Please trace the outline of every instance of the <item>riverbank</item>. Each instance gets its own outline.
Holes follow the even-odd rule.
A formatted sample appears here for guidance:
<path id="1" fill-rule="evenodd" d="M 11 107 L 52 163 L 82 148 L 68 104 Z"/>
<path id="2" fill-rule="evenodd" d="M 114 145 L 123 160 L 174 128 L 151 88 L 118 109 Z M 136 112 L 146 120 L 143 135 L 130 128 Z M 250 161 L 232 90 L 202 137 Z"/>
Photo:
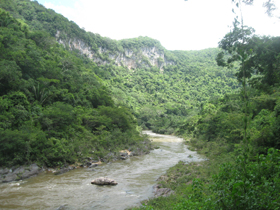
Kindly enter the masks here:
<path id="1" fill-rule="evenodd" d="M 181 138 L 170 136 L 158 136 L 152 137 L 152 143 L 153 147 L 160 147 L 157 149 L 151 150 L 149 154 L 140 156 L 135 156 L 122 160 L 118 160 L 111 164 L 102 164 L 97 167 L 89 168 L 79 168 L 57 176 L 52 173 L 47 173 L 22 181 L 0 184 L 0 209 L 49 209 L 51 210 L 56 209 L 65 204 L 69 210 L 75 209 L 118 210 L 122 210 L 134 206 L 139 206 L 142 200 L 146 200 L 153 196 L 152 186 L 156 184 L 156 179 L 181 160 L 185 162 L 197 162 L 203 160 L 195 152 L 189 151 Z M 119 184 L 113 187 L 107 186 L 96 186 L 89 183 L 98 177 L 107 177 L 115 180 Z M 17 199 L 20 193 L 21 199 Z"/>
<path id="2" fill-rule="evenodd" d="M 189 197 L 194 195 L 194 191 L 196 187 L 201 188 L 205 196 L 209 191 L 209 187 L 212 183 L 212 176 L 219 172 L 219 167 L 222 163 L 227 162 L 231 162 L 232 158 L 231 153 L 226 153 L 227 145 L 222 143 L 206 143 L 193 138 L 192 139 L 188 138 L 188 141 L 184 140 L 190 151 L 195 151 L 199 154 L 206 158 L 205 160 L 200 162 L 186 162 L 180 161 L 175 165 L 167 170 L 167 172 L 163 174 L 157 179 L 157 183 L 154 187 L 154 196 L 147 200 L 143 200 L 141 207 L 130 208 L 130 210 L 148 209 L 151 210 L 164 210 L 185 209 L 177 206 L 179 204 L 186 201 Z M 192 209 L 191 207 L 188 209 Z"/>
<path id="3" fill-rule="evenodd" d="M 157 183 L 154 187 L 154 197 L 147 200 L 141 202 L 143 206 L 139 207 L 132 208 L 129 210 L 135 210 L 142 209 L 144 205 L 150 207 L 146 209 L 156 209 L 173 210 L 176 204 L 180 202 L 188 197 L 188 195 L 192 193 L 192 187 L 193 181 L 197 178 L 201 179 L 205 182 L 210 182 L 209 177 L 207 173 L 207 169 L 208 161 L 205 161 L 197 163 L 193 162 L 194 163 L 185 163 L 181 161 L 179 163 L 169 169 L 166 173 L 162 175 L 157 179 Z M 171 191 L 165 190 L 165 192 L 173 192 L 171 193 L 166 193 L 160 194 L 161 189 L 168 189 Z"/>
<path id="4" fill-rule="evenodd" d="M 142 146 L 134 149 L 134 150 L 125 149 L 118 152 L 111 152 L 107 154 L 100 158 L 96 158 L 93 156 L 89 156 L 89 155 L 82 157 L 73 164 L 69 165 L 70 164 L 65 164 L 62 166 L 53 167 L 41 166 L 37 163 L 33 163 L 28 165 L 17 166 L 7 167 L 0 167 L 0 183 L 4 183 L 21 180 L 36 176 L 42 173 L 52 173 L 55 175 L 59 175 L 78 168 L 93 168 L 105 163 L 114 162 L 120 160 L 125 160 L 133 156 L 139 156 L 149 154 L 151 150 L 155 149 L 152 146 L 150 141 L 143 141 Z"/>
<path id="5" fill-rule="evenodd" d="M 164 197 L 153 198 L 142 202 L 143 206 L 138 208 L 133 208 L 134 210 L 138 209 L 157 210 L 165 209 L 166 210 L 181 210 L 186 209 L 190 210 L 229 209 L 279 209 L 279 193 L 280 187 L 279 183 L 280 165 L 279 161 L 280 157 L 280 150 L 272 148 L 268 149 L 267 154 L 262 154 L 255 156 L 250 154 L 250 150 L 247 150 L 246 145 L 233 145 L 221 139 L 214 141 L 205 141 L 197 139 L 193 139 L 189 142 L 200 152 L 207 156 L 208 160 L 198 164 L 187 164 L 180 162 L 175 166 L 169 169 L 167 173 L 158 179 L 158 188 L 174 190 L 172 195 Z"/>

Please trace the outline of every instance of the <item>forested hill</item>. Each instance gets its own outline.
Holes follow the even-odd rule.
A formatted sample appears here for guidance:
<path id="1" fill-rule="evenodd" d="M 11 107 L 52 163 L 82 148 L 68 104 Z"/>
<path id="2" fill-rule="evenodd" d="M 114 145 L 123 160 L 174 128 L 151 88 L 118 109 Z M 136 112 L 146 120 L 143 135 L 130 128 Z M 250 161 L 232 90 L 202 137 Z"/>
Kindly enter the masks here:
<path id="1" fill-rule="evenodd" d="M 1 42 L 0 69 L 0 152 L 0 165 L 21 164 L 28 162 L 39 161 L 47 165 L 57 165 L 91 156 L 98 158 L 110 155 L 121 149 L 139 150 L 148 148 L 142 144 L 145 139 L 139 136 L 139 126 L 163 133 L 174 133 L 179 131 L 189 117 L 198 113 L 204 103 L 234 92 L 239 88 L 238 83 L 235 77 L 235 70 L 228 70 L 217 66 L 215 59 L 220 50 L 216 49 L 208 49 L 200 51 L 168 51 L 156 40 L 146 37 L 141 37 L 117 41 L 80 29 L 78 25 L 50 9 L 47 9 L 35 1 L 25 0 L 1 0 L 0 5 Z"/>
<path id="2" fill-rule="evenodd" d="M 4 165 L 8 166 L 33 162 L 44 164 L 48 166 L 64 165 L 66 163 L 81 162 L 90 157 L 95 159 L 102 158 L 110 159 L 121 150 L 126 148 L 139 153 L 149 151 L 149 145 L 145 137 L 140 137 L 136 119 L 127 108 L 116 106 L 111 96 L 111 92 L 105 84 L 94 72 L 98 68 L 96 64 L 75 51 L 68 51 L 53 38 L 48 32 L 40 30 L 32 30 L 32 26 L 27 24 L 24 20 L 18 18 L 17 14 L 13 15 L 1 8 L 16 9 L 22 11 L 20 5 L 37 5 L 37 2 L 21 1 L 1 1 L 1 4 L 6 3 L 5 7 L 1 5 L 0 14 L 0 123 L 0 166 Z"/>
<path id="3" fill-rule="evenodd" d="M 144 128 L 152 129 L 154 132 L 174 134 L 183 121 L 187 121 L 187 117 L 195 114 L 200 110 L 202 105 L 208 101 L 219 98 L 225 94 L 233 93 L 239 88 L 238 83 L 235 77 L 235 70 L 229 70 L 217 66 L 215 62 L 215 55 L 220 51 L 217 49 L 205 49 L 207 50 L 184 52 L 173 52 L 177 59 L 177 64 L 164 67 L 164 71 L 154 67 L 150 68 L 142 68 L 132 71 L 126 68 L 113 66 L 109 67 L 101 67 L 105 70 L 97 74 L 106 80 L 111 89 L 114 93 L 113 98 L 116 104 L 120 104 L 124 103 L 133 110 L 138 119 L 138 123 Z"/>
<path id="4" fill-rule="evenodd" d="M 35 1 L 33 2 L 29 0 L 2 0 L 0 7 L 8 11 L 16 18 L 22 20 L 29 25 L 30 30 L 38 30 L 48 32 L 53 37 L 55 37 L 58 42 L 62 44 L 68 49 L 77 50 L 86 55 L 98 64 L 115 64 L 119 66 L 126 66 L 129 68 L 137 68 L 141 66 L 147 66 L 145 67 L 156 66 L 161 68 L 166 65 L 174 64 L 174 58 L 171 52 L 164 49 L 158 41 L 147 37 L 140 37 L 136 39 L 130 39 L 118 41 L 110 39 L 111 38 L 102 37 L 98 34 L 87 32 L 79 27 L 75 22 L 71 21 L 50 9 L 47 9 Z"/>
<path id="5" fill-rule="evenodd" d="M 216 55 L 220 52 L 218 49 L 209 49 L 198 51 L 168 51 L 156 40 L 146 37 L 141 37 L 117 41 L 81 29 L 78 25 L 50 9 L 47 9 L 35 1 L 23 0 L 12 0 L 14 1 L 2 0 L 0 7 L 10 12 L 13 16 L 30 30 L 42 34 L 35 37 L 38 44 L 43 45 L 47 45 L 49 41 L 46 37 L 51 36 L 67 50 L 80 54 L 84 61 L 89 63 L 93 61 L 98 66 L 92 67 L 94 73 L 103 79 L 105 86 L 111 90 L 114 103 L 119 106 L 127 106 L 134 114 L 138 120 L 138 124 L 144 128 L 148 128 L 161 133 L 173 133 L 187 116 L 196 113 L 200 106 L 207 101 L 234 92 L 239 86 L 235 76 L 235 70 L 228 70 L 222 67 L 218 67 L 215 60 Z M 68 68 L 69 63 L 65 63 L 63 68 Z"/>

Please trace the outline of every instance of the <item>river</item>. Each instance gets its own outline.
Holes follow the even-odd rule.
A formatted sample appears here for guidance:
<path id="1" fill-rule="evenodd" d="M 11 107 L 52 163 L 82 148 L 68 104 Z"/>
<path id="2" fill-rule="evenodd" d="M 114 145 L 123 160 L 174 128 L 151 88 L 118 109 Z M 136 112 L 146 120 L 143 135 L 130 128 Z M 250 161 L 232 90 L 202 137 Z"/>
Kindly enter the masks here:
<path id="1" fill-rule="evenodd" d="M 80 169 L 76 169 L 60 175 L 55 175 L 48 173 L 44 173 L 36 177 L 33 177 L 22 181 L 0 184 L 0 209 L 47 209 L 54 210 L 59 208 L 72 210 L 76 209 L 113 210 L 122 210 L 126 208 L 139 205 L 141 201 L 149 198 L 153 196 L 153 191 L 152 186 L 156 183 L 156 179 L 167 171 L 167 169 L 175 165 L 180 160 L 188 162 L 203 160 L 195 152 L 188 150 L 187 146 L 183 143 L 183 139 L 173 136 L 155 134 L 150 131 L 144 131 L 153 140 L 153 144 L 161 148 L 152 150 L 150 154 L 142 156 L 135 156 L 123 161 L 119 161 L 109 164 L 104 164 L 93 169 L 84 168 Z M 96 178 L 105 176 L 116 180 L 119 184 L 115 186 L 98 186 L 90 184 L 91 180 Z"/>

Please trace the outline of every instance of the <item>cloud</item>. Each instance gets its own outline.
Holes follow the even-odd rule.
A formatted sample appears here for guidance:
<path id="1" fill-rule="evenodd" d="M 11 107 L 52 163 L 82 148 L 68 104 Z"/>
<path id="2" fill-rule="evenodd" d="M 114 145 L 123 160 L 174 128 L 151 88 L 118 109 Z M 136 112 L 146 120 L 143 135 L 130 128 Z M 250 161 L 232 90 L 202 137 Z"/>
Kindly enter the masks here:
<path id="1" fill-rule="evenodd" d="M 159 40 L 165 48 L 172 50 L 194 50 L 212 47 L 217 47 L 218 43 L 229 30 L 228 26 L 232 24 L 233 16 L 231 11 L 232 7 L 230 0 L 217 0 L 213 1 L 205 0 L 191 0 L 187 1 L 179 0 L 100 0 L 74 0 L 68 7 L 66 3 L 58 5 L 54 3 L 44 3 L 46 7 L 51 8 L 77 23 L 80 27 L 84 27 L 88 31 L 95 33 L 114 39 L 134 38 L 140 36 L 147 36 Z M 259 8 L 256 7 L 244 10 L 244 16 L 245 22 L 256 28 L 258 33 L 272 31 L 271 28 L 280 28 L 268 24 L 274 21 L 269 20 Z"/>
<path id="2" fill-rule="evenodd" d="M 277 18 L 273 17 L 269 17 L 269 16 L 265 14 L 266 10 L 263 6 L 263 1 L 255 1 L 254 6 L 248 6 L 243 9 L 244 19 L 244 24 L 253 27 L 256 31 L 256 33 L 260 35 L 264 35 L 279 36 L 280 20 Z M 279 2 L 275 2 L 278 8 L 275 12 L 275 14 L 279 13 L 280 4 Z"/>
<path id="3" fill-rule="evenodd" d="M 47 2 L 43 4 L 46 8 L 52 9 L 58 13 L 61 14 L 66 17 L 70 20 L 76 21 L 75 20 L 77 17 L 77 11 L 72 7 L 61 5 L 54 5 L 56 4 L 49 2 Z"/>
<path id="4" fill-rule="evenodd" d="M 148 36 L 157 39 L 168 49 L 181 49 L 200 49 L 210 47 L 216 47 L 219 40 L 227 31 L 227 25 L 231 23 L 232 18 L 224 11 L 219 8 L 231 5 L 222 0 L 218 0 L 218 4 L 212 4 L 209 0 L 191 1 L 187 2 L 179 0 L 172 1 L 168 0 L 143 0 L 139 1 L 123 0 L 106 0 L 102 1 L 96 0 L 81 0 L 76 2 L 75 6 L 75 10 L 79 15 L 75 20 L 76 23 L 87 30 L 115 39 L 131 38 L 141 36 Z"/>

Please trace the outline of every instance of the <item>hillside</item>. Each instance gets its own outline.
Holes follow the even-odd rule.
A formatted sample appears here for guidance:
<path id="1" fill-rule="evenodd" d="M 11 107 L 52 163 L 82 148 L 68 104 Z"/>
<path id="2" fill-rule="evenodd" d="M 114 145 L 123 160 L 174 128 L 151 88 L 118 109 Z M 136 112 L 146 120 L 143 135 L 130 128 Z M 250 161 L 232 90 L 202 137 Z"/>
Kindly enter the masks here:
<path id="1" fill-rule="evenodd" d="M 11 1 L 3 0 L 0 6 L 11 14 L 9 15 L 2 10 L 3 50 L 4 54 L 1 58 L 4 65 L 16 72 L 9 80 L 19 82 L 11 84 L 7 80 L 8 76 L 4 79 L 2 97 L 18 91 L 26 97 L 28 105 L 38 101 L 42 110 L 60 101 L 69 104 L 73 108 L 80 106 L 98 109 L 102 106 L 117 107 L 125 110 L 129 109 L 137 119 L 139 125 L 145 129 L 151 129 L 160 133 L 176 133 L 189 117 L 195 115 L 206 102 L 234 92 L 239 88 L 235 75 L 236 70 L 230 70 L 217 66 L 215 59 L 220 50 L 216 49 L 209 49 L 198 51 L 168 51 L 156 40 L 146 37 L 142 37 L 117 41 L 80 29 L 75 23 L 49 9 L 45 8 L 35 1 L 23 0 L 17 0 Z M 115 127 L 109 126 L 111 120 L 104 122 L 99 118 L 92 124 L 95 128 L 91 131 L 95 135 L 98 129 L 114 131 Z M 24 123 L 20 122 L 14 126 L 7 126 L 4 122 L 3 129 L 19 129 Z M 44 126 L 42 121 L 39 129 L 49 129 L 49 126 Z M 3 114 L 10 113 L 10 109 L 4 108 Z M 30 116 L 23 119 L 24 122 L 30 120 Z M 51 126 L 55 133 L 57 126 Z M 30 107 L 26 108 L 27 113 L 31 111 Z M 62 134 L 59 138 L 65 138 Z"/>
<path id="2" fill-rule="evenodd" d="M 34 162 L 49 166 L 60 166 L 78 161 L 82 162 L 89 157 L 96 159 L 112 159 L 121 150 L 125 148 L 132 150 L 139 154 L 146 152 L 151 148 L 146 138 L 139 135 L 139 129 L 135 118 L 127 108 L 116 106 L 111 96 L 111 92 L 100 78 L 94 73 L 94 69 L 99 68 L 91 61 L 87 60 L 75 51 L 68 51 L 45 31 L 33 31 L 24 21 L 15 18 L 4 10 L 0 9 L 1 36 L 0 55 L 0 153 L 0 165 L 9 166 Z"/>
<path id="3" fill-rule="evenodd" d="M 168 51 L 156 40 L 146 37 L 141 37 L 117 41 L 89 32 L 87 32 L 77 26 L 73 21 L 69 21 L 61 15 L 57 14 L 52 9 L 46 9 L 41 5 L 36 2 L 32 2 L 28 0 L 17 0 L 11 1 L 3 0 L 0 6 L 8 11 L 16 18 L 20 19 L 29 26 L 30 30 L 38 30 L 47 32 L 68 50 L 79 53 L 83 58 L 85 62 L 93 62 L 99 66 L 94 68 L 95 74 L 102 78 L 106 85 L 112 92 L 112 96 L 116 105 L 128 107 L 138 119 L 138 124 L 144 128 L 152 129 L 157 132 L 164 133 L 174 133 L 176 129 L 181 122 L 187 116 L 196 113 L 201 105 L 207 101 L 234 92 L 240 87 L 235 76 L 236 71 L 217 66 L 215 58 L 219 51 L 218 49 L 209 49 L 198 51 Z"/>
<path id="4" fill-rule="evenodd" d="M 35 1 L 33 2 L 29 0 L 15 0 L 11 1 L 7 0 L 2 0 L 0 6 L 4 9 L 12 14 L 15 18 L 23 20 L 28 24 L 31 30 L 35 30 L 46 31 L 67 49 L 80 51 L 81 54 L 84 54 L 98 64 L 109 64 L 111 63 L 120 66 L 125 66 L 129 68 L 137 68 L 140 66 L 144 66 L 148 67 L 152 66 L 156 66 L 162 69 L 166 65 L 174 64 L 174 59 L 171 53 L 165 50 L 158 41 L 147 37 L 140 37 L 137 39 L 130 39 L 119 41 L 113 40 L 81 29 L 78 25 L 50 9 L 47 9 Z"/>
<path id="5" fill-rule="evenodd" d="M 146 129 L 151 129 L 160 133 L 176 133 L 185 122 L 188 117 L 196 114 L 205 102 L 235 91 L 239 86 L 234 76 L 236 71 L 217 66 L 215 59 L 218 49 L 208 49 L 200 51 L 168 51 L 156 40 L 146 37 L 141 37 L 117 41 L 90 32 L 86 32 L 73 22 L 50 9 L 46 9 L 36 1 L 24 0 L 2 0 L 0 4 L 1 10 L 1 100 L 1 164 L 9 164 L 30 162 L 38 160 L 48 165 L 72 162 L 82 153 L 86 157 L 92 150 L 96 159 L 107 155 L 114 144 L 119 146 L 114 149 L 138 147 L 143 138 L 139 136 L 137 124 Z M 40 156 L 39 151 L 45 151 Z"/>

